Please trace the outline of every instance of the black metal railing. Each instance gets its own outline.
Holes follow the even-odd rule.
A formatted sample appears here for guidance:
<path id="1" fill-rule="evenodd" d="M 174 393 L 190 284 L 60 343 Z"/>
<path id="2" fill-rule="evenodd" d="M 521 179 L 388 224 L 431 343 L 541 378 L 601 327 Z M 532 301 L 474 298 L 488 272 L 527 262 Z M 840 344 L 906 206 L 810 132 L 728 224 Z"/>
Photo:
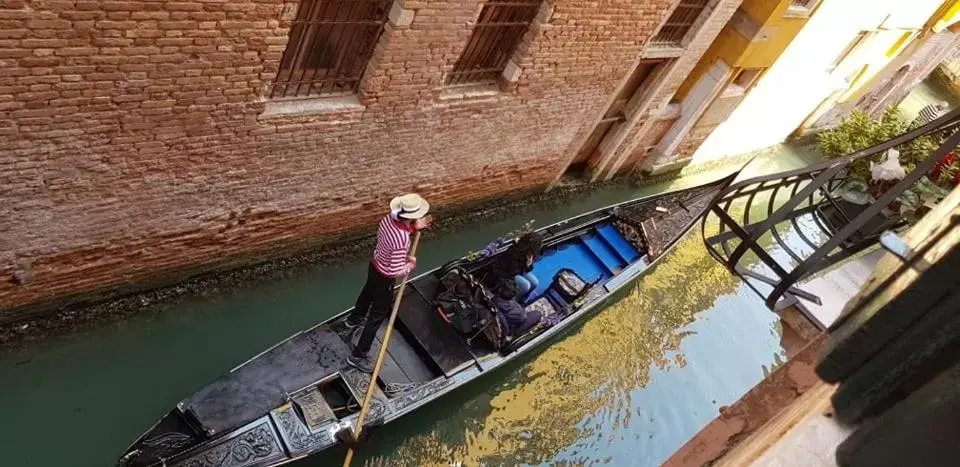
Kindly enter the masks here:
<path id="1" fill-rule="evenodd" d="M 812 4 L 814 4 L 816 0 L 792 0 L 791 5 L 795 7 L 805 8 L 809 8 Z"/>
<path id="2" fill-rule="evenodd" d="M 710 0 L 681 0 L 680 2 L 657 34 L 650 42 L 656 45 L 669 46 L 681 46 L 683 39 L 697 20 Z"/>
<path id="3" fill-rule="evenodd" d="M 320 94 L 345 93 L 355 92 L 363 72 L 371 56 L 386 21 L 390 2 L 385 0 L 302 0 L 296 18 L 292 21 L 288 43 L 283 55 L 278 73 L 270 94 L 270 98 L 301 97 Z"/>
<path id="4" fill-rule="evenodd" d="M 508 62 L 539 10 L 540 0 L 510 0 L 488 2 L 484 4 L 473 30 L 472 34 L 452 70 L 446 75 L 445 86 L 455 86 L 497 82 Z"/>
<path id="5" fill-rule="evenodd" d="M 960 108 L 922 126 L 885 142 L 838 159 L 829 160 L 806 168 L 757 177 L 736 183 L 725 189 L 703 219 L 702 232 L 709 253 L 734 273 L 742 277 L 751 288 L 764 298 L 768 308 L 779 309 L 797 303 L 798 297 L 819 303 L 818 297 L 796 288 L 798 282 L 877 243 L 883 231 L 903 228 L 909 223 L 893 209 L 907 190 L 916 187 L 918 181 L 960 143 Z M 850 203 L 838 194 L 838 189 L 846 182 L 849 168 L 854 161 L 884 153 L 891 149 L 901 148 L 918 138 L 931 135 L 942 137 L 944 141 L 903 178 L 877 193 L 874 201 L 864 205 Z"/>

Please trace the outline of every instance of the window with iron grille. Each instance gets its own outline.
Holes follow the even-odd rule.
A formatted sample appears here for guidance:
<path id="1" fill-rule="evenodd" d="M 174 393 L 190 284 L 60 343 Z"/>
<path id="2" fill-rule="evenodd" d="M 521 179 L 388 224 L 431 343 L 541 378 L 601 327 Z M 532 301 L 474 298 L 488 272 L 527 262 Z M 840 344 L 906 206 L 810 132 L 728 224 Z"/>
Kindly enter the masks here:
<path id="1" fill-rule="evenodd" d="M 355 92 L 362 74 L 372 54 L 386 20 L 390 4 L 389 0 L 302 0 L 296 17 L 292 22 L 288 42 L 282 58 L 279 71 L 270 94 L 271 98 L 299 97 L 322 94 L 350 93 Z"/>
<path id="2" fill-rule="evenodd" d="M 807 8 L 811 6 L 816 0 L 792 0 L 791 6 L 802 8 Z"/>
<path id="3" fill-rule="evenodd" d="M 651 40 L 652 44 L 671 46 L 680 46 L 682 40 L 696 21 L 705 8 L 709 0 L 679 0 L 681 1 L 664 24 L 656 36 Z"/>
<path id="4" fill-rule="evenodd" d="M 445 84 L 449 86 L 469 85 L 496 82 L 504 69 L 538 11 L 541 0 L 495 0 L 484 4 L 470 38 L 452 70 L 447 76 Z"/>

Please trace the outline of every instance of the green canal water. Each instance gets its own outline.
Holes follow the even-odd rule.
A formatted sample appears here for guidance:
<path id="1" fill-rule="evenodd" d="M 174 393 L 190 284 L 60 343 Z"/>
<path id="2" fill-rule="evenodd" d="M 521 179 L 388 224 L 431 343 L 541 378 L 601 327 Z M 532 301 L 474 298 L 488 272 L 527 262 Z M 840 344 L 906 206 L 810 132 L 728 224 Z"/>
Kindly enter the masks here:
<path id="1" fill-rule="evenodd" d="M 557 463 L 632 465 L 658 465 L 714 417 L 720 407 L 736 400 L 784 359 L 779 320 L 743 285 L 709 257 L 695 229 L 627 296 L 543 350 L 480 379 L 463 390 L 378 431 L 355 465 L 489 465 Z M 275 342 L 351 305 L 363 278 L 366 261 L 359 261 L 239 292 L 208 297 L 92 331 L 63 337 L 0 358 L 0 436 L 5 466 L 110 466 L 125 447 L 181 398 Z M 424 242 L 419 255 L 421 268 L 432 268 L 532 219 L 542 226 L 579 213 L 635 197 L 695 185 L 720 176 L 714 172 L 644 188 L 617 186 L 594 192 L 547 213 L 530 208 L 502 221 L 480 225 Z M 785 150 L 751 166 L 753 173 L 783 170 L 808 164 L 804 156 Z M 334 452 L 296 463 L 301 467 L 340 464 L 343 452 Z"/>

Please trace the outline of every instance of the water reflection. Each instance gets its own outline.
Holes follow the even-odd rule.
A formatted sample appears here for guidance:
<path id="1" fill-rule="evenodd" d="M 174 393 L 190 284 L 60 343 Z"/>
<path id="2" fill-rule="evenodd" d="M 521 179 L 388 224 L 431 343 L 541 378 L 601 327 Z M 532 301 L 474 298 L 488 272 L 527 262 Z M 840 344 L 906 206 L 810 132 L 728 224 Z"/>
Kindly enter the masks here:
<path id="1" fill-rule="evenodd" d="M 586 322 L 580 330 L 545 349 L 532 360 L 483 379 L 468 387 L 458 400 L 443 399 L 430 412 L 414 414 L 382 430 L 373 449 L 364 460 L 366 465 L 447 465 L 456 463 L 493 465 L 527 463 L 630 463 L 638 465 L 657 465 L 716 414 L 716 408 L 739 397 L 782 358 L 778 320 L 737 280 L 707 254 L 696 231 L 690 234 L 620 301 Z M 764 331 L 762 335 L 726 336 L 723 331 L 738 327 Z M 728 362 L 713 368 L 703 351 Z M 735 352 L 722 352 L 731 337 L 737 339 Z M 697 368 L 690 370 L 688 350 L 696 353 Z M 309 462 L 317 466 L 333 461 L 332 455 Z M 744 346 L 760 350 L 742 356 Z M 682 343 L 697 340 L 689 349 Z M 406 433 L 401 437 L 384 433 Z M 753 339 L 758 346 L 743 342 Z"/>

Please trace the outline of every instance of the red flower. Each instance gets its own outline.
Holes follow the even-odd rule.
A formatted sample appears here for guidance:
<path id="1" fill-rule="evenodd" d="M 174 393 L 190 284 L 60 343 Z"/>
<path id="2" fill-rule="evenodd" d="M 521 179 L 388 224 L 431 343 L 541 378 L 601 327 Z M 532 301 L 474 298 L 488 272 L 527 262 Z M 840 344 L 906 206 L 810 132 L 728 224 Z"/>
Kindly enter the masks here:
<path id="1" fill-rule="evenodd" d="M 958 161 L 958 155 L 953 152 L 947 154 L 931 169 L 930 178 L 935 182 L 939 182 L 941 176 L 946 169 Z M 953 178 L 954 185 L 957 185 L 958 179 L 956 175 Z"/>
<path id="2" fill-rule="evenodd" d="M 876 199 L 880 198 L 882 196 L 898 182 L 895 181 L 871 181 L 869 184 L 869 190 L 871 195 Z M 895 199 L 887 207 L 892 211 L 899 214 L 901 207 L 901 203 Z"/>

